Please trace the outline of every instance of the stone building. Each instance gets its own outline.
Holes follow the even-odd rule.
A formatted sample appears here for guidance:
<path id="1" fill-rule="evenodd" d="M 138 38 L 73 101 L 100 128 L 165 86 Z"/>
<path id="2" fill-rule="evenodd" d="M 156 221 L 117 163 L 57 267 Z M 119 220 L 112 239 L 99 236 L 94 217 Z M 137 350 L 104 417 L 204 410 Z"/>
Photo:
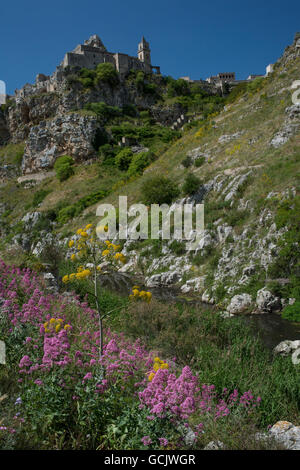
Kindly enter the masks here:
<path id="1" fill-rule="evenodd" d="M 114 65 L 117 71 L 121 74 L 125 74 L 131 70 L 141 70 L 147 73 L 151 73 L 154 68 L 160 74 L 160 67 L 151 65 L 151 52 L 149 44 L 143 36 L 138 46 L 138 54 L 136 58 L 123 53 L 108 52 L 102 41 L 97 35 L 93 35 L 82 44 L 78 45 L 72 52 L 67 52 L 61 64 L 63 68 L 70 66 L 93 68 L 99 64 L 108 62 Z"/>
<path id="2" fill-rule="evenodd" d="M 111 63 L 121 75 L 125 75 L 131 70 L 140 70 L 149 73 L 155 72 L 160 74 L 160 67 L 151 65 L 151 52 L 149 44 L 143 36 L 138 46 L 137 57 L 133 57 L 123 53 L 108 52 L 100 38 L 96 35 L 92 35 L 88 40 L 84 41 L 84 44 L 80 44 L 72 51 L 66 53 L 62 62 L 51 76 L 47 76 L 41 73 L 36 76 L 35 84 L 25 84 L 22 89 L 14 91 L 17 100 L 21 99 L 34 94 L 38 93 L 59 91 L 62 85 L 66 68 L 81 68 L 83 67 L 93 69 L 99 64 L 104 63 Z"/>

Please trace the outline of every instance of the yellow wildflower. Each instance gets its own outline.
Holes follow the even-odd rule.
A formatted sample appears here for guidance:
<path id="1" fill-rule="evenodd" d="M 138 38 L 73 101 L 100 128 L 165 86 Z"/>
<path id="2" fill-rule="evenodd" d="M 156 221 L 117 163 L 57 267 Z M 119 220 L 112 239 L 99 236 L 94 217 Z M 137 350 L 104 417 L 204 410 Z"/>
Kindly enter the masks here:
<path id="1" fill-rule="evenodd" d="M 74 254 L 71 255 L 71 260 L 74 261 L 76 260 L 76 255 Z"/>
<path id="2" fill-rule="evenodd" d="M 50 319 L 50 324 L 52 324 L 56 323 L 56 320 L 53 318 Z"/>
<path id="3" fill-rule="evenodd" d="M 152 381 L 155 375 L 155 373 L 151 372 L 148 377 L 148 380 L 151 381 Z"/>
<path id="4" fill-rule="evenodd" d="M 69 247 L 71 248 L 74 244 L 74 240 L 70 240 L 69 243 Z"/>
<path id="5" fill-rule="evenodd" d="M 60 331 L 61 327 L 60 323 L 59 325 L 58 323 L 55 328 L 55 331 L 58 333 Z"/>
<path id="6" fill-rule="evenodd" d="M 102 252 L 102 256 L 106 256 L 109 255 L 110 251 L 106 249 L 107 250 L 103 250 Z"/>
<path id="7" fill-rule="evenodd" d="M 81 235 L 82 229 L 78 229 L 76 233 L 79 235 Z"/>
<path id="8" fill-rule="evenodd" d="M 70 276 L 67 275 L 63 276 L 62 281 L 63 283 L 67 283 L 69 281 L 69 277 Z"/>
<path id="9" fill-rule="evenodd" d="M 68 324 L 67 323 L 64 327 L 64 330 L 67 330 L 71 328 L 72 327 Z"/>
<path id="10" fill-rule="evenodd" d="M 160 368 L 163 369 L 168 369 L 169 367 L 170 366 L 166 363 L 162 363 L 164 364 L 161 364 Z"/>
<path id="11" fill-rule="evenodd" d="M 88 233 L 84 231 L 81 232 L 81 237 L 86 238 L 88 237 Z"/>

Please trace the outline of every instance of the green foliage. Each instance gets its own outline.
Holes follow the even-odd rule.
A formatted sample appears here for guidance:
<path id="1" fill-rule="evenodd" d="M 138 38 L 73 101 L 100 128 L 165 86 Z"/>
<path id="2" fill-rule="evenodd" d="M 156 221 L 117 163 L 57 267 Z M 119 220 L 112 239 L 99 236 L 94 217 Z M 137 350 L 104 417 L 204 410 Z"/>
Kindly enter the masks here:
<path id="1" fill-rule="evenodd" d="M 119 169 L 124 171 L 128 170 L 130 164 L 133 158 L 133 154 L 130 148 L 124 148 L 116 155 L 115 160 L 116 164 Z"/>
<path id="2" fill-rule="evenodd" d="M 60 182 L 67 180 L 68 178 L 74 174 L 74 172 L 73 167 L 74 161 L 71 156 L 65 155 L 60 157 L 55 161 L 54 168 L 56 172 L 57 178 L 58 178 Z"/>
<path id="3" fill-rule="evenodd" d="M 79 199 L 76 203 L 62 207 L 59 205 L 56 211 L 56 216 L 57 220 L 60 224 L 64 224 L 68 222 L 72 218 L 79 215 L 84 209 L 96 203 L 102 199 L 108 194 L 107 191 L 100 190 Z"/>
<path id="4" fill-rule="evenodd" d="M 282 312 L 282 317 L 287 320 L 294 322 L 300 322 L 300 300 L 297 300 L 293 305 L 289 305 L 284 308 Z"/>
<path id="5" fill-rule="evenodd" d="M 2 161 L 6 164 L 10 164 L 15 165 L 19 167 L 21 166 L 25 146 L 23 142 L 22 143 L 14 144 L 9 143 L 9 144 L 0 147 L 0 165 Z"/>
<path id="6" fill-rule="evenodd" d="M 142 194 L 143 202 L 148 205 L 153 204 L 170 204 L 180 193 L 179 189 L 175 182 L 169 178 L 162 175 L 156 175 L 148 178 L 142 185 L 141 190 Z"/>
<path id="7" fill-rule="evenodd" d="M 184 242 L 176 240 L 173 240 L 171 244 L 169 246 L 170 250 L 174 252 L 175 254 L 179 256 L 185 254 L 186 254 L 186 247 Z"/>
<path id="8" fill-rule="evenodd" d="M 186 156 L 182 161 L 181 164 L 186 168 L 190 167 L 191 165 L 192 167 L 193 162 L 192 158 L 190 156 Z"/>
<path id="9" fill-rule="evenodd" d="M 149 165 L 154 158 L 152 153 L 150 152 L 141 152 L 133 155 L 132 159 L 128 168 L 128 175 L 131 176 L 138 174 L 142 174 L 144 169 Z"/>
<path id="10" fill-rule="evenodd" d="M 182 79 L 175 80 L 170 77 L 169 77 L 168 81 L 167 92 L 169 97 L 184 96 L 190 94 L 190 90 L 188 82 L 186 80 Z"/>
<path id="11" fill-rule="evenodd" d="M 197 168 L 202 166 L 205 162 L 205 157 L 201 156 L 203 157 L 199 157 L 195 160 L 194 164 L 196 168 L 197 166 Z"/>
<path id="12" fill-rule="evenodd" d="M 293 292 L 295 293 L 297 298 L 300 300 L 300 248 L 300 196 L 297 195 L 294 199 L 284 201 L 278 208 L 275 218 L 276 225 L 279 228 L 287 227 L 288 229 L 284 234 L 278 243 L 279 248 L 279 252 L 274 262 L 269 266 L 268 273 L 270 278 L 286 277 L 290 279 L 290 283 L 285 287 L 285 296 L 291 297 Z"/>
<path id="13" fill-rule="evenodd" d="M 96 70 L 96 81 L 97 83 L 102 82 L 107 83 L 113 87 L 117 85 L 119 82 L 119 77 L 118 73 L 112 63 L 102 63 L 97 65 Z"/>
<path id="14" fill-rule="evenodd" d="M 34 195 L 32 205 L 33 207 L 37 207 L 40 203 L 42 203 L 46 196 L 50 193 L 51 193 L 51 190 L 48 190 L 42 189 L 37 191 L 36 191 Z"/>
<path id="15" fill-rule="evenodd" d="M 188 173 L 185 178 L 185 179 L 184 183 L 182 187 L 182 191 L 184 195 L 190 195 L 195 194 L 200 187 L 203 183 L 202 182 L 197 176 L 192 173 Z"/>
<path id="16" fill-rule="evenodd" d="M 109 144 L 105 144 L 101 146 L 100 146 L 98 150 L 98 153 L 101 158 L 102 158 L 102 162 L 104 165 L 113 166 L 115 165 L 115 157 L 119 148 L 117 150 Z"/>
<path id="17" fill-rule="evenodd" d="M 103 102 L 96 102 L 92 103 L 89 103 L 84 106 L 84 108 L 97 114 L 98 117 L 101 121 L 106 122 L 110 119 L 121 116 L 122 114 L 122 110 L 118 107 L 114 106 L 110 106 Z"/>

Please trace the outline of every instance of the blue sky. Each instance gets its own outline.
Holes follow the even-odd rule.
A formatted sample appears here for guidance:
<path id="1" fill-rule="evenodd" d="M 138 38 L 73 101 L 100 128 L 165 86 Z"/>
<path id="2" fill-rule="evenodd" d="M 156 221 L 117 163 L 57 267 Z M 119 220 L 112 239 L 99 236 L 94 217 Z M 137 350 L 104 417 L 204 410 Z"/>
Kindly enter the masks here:
<path id="1" fill-rule="evenodd" d="M 214 0 L 213 2 L 197 0 L 153 0 L 147 1 L 125 0 L 49 0 L 3 1 L 0 8 L 1 25 L 0 34 L 1 41 L 0 56 L 0 80 L 6 81 L 7 93 L 11 94 L 27 82 L 32 83 L 37 73 L 51 74 L 63 58 L 65 52 L 73 49 L 94 33 L 98 34 L 109 51 L 126 53 L 136 55 L 138 42 L 143 34 L 150 43 L 152 54 L 152 64 L 161 66 L 162 73 L 176 77 L 187 75 L 194 79 L 205 78 L 219 72 L 235 71 L 239 79 L 245 78 L 250 74 L 264 74 L 266 65 L 273 62 L 282 54 L 285 47 L 293 41 L 294 33 L 300 29 L 300 0 L 252 0 L 247 2 L 239 0 Z"/>

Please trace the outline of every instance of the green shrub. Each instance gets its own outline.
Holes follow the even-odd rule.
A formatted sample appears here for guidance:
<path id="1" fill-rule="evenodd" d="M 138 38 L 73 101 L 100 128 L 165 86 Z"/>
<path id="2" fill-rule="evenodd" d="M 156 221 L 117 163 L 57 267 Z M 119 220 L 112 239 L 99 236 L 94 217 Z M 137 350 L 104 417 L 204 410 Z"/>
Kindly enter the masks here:
<path id="1" fill-rule="evenodd" d="M 191 195 L 196 193 L 199 188 L 202 184 L 201 180 L 195 175 L 192 173 L 188 173 L 190 174 L 186 175 L 184 183 L 182 187 L 182 191 L 184 195 Z"/>
<path id="2" fill-rule="evenodd" d="M 55 161 L 54 168 L 56 172 L 57 178 L 58 178 L 60 182 L 64 181 L 74 174 L 73 166 L 74 162 L 71 156 L 65 155 L 60 157 Z"/>
<path id="3" fill-rule="evenodd" d="M 43 189 L 39 190 L 34 194 L 32 205 L 33 207 L 37 207 L 45 198 L 51 191 L 52 190 L 48 190 Z"/>
<path id="4" fill-rule="evenodd" d="M 130 163 L 128 170 L 128 175 L 131 176 L 137 174 L 142 174 L 143 170 L 150 164 L 153 158 L 153 155 L 149 152 L 142 152 L 140 153 L 134 154 Z"/>
<path id="5" fill-rule="evenodd" d="M 189 94 L 190 90 L 189 85 L 187 81 L 183 79 L 181 79 L 175 80 L 171 78 L 170 77 L 169 82 L 167 89 L 168 97 L 184 96 Z"/>
<path id="6" fill-rule="evenodd" d="M 184 242 L 177 240 L 173 240 L 171 244 L 169 246 L 170 250 L 174 252 L 175 254 L 179 256 L 185 254 L 186 254 L 186 247 Z"/>
<path id="7" fill-rule="evenodd" d="M 205 157 L 201 156 L 203 157 L 198 157 L 195 161 L 194 163 L 195 167 L 201 167 L 205 162 Z"/>
<path id="8" fill-rule="evenodd" d="M 143 202 L 148 205 L 153 204 L 170 204 L 180 193 L 179 189 L 175 182 L 169 178 L 162 175 L 156 175 L 148 178 L 143 184 L 141 188 Z"/>
<path id="9" fill-rule="evenodd" d="M 95 192 L 81 198 L 75 203 L 71 205 L 60 204 L 56 209 L 57 215 L 57 221 L 61 224 L 65 224 L 69 220 L 74 217 L 79 215 L 84 209 L 94 204 L 95 204 L 106 196 L 107 196 L 108 192 L 103 190 L 100 190 Z"/>
<path id="10" fill-rule="evenodd" d="M 99 155 L 102 159 L 102 163 L 106 165 L 115 165 L 115 159 L 116 151 L 114 147 L 113 147 L 109 144 L 105 144 L 101 146 L 100 146 L 98 150 L 98 153 Z"/>
<path id="11" fill-rule="evenodd" d="M 185 168 L 187 168 L 191 166 L 192 166 L 192 164 L 193 162 L 191 157 L 189 156 L 188 156 L 184 158 L 181 163 Z"/>
<path id="12" fill-rule="evenodd" d="M 282 318 L 294 322 L 300 322 L 300 300 L 298 301 L 296 301 L 293 305 L 289 305 L 284 308 L 282 312 Z"/>
<path id="13" fill-rule="evenodd" d="M 118 168 L 124 171 L 128 170 L 128 169 L 133 157 L 133 154 L 130 148 L 124 148 L 116 155 L 115 160 L 116 164 Z"/>
<path id="14" fill-rule="evenodd" d="M 108 121 L 108 120 L 122 115 L 122 111 L 119 107 L 115 106 L 110 106 L 103 102 L 96 102 L 94 103 L 89 103 L 84 106 L 84 108 L 97 114 L 97 117 L 103 121 Z"/>
<path id="15" fill-rule="evenodd" d="M 107 83 L 112 86 L 116 86 L 119 82 L 119 78 L 118 73 L 115 69 L 115 67 L 110 63 L 102 63 L 97 65 L 96 70 L 96 83 L 103 82 Z"/>

